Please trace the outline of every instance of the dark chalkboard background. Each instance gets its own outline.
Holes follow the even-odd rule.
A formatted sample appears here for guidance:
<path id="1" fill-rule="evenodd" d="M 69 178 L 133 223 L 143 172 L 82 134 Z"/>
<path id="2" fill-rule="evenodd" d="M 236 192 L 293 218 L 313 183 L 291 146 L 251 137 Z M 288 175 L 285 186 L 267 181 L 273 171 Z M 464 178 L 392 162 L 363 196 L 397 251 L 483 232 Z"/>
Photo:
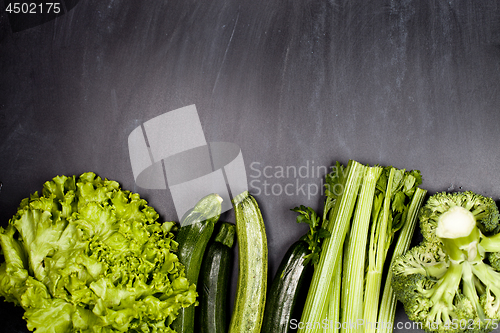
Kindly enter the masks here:
<path id="1" fill-rule="evenodd" d="M 92 171 L 101 176 L 119 181 L 124 188 L 138 192 L 154 206 L 165 220 L 177 220 L 170 192 L 163 190 L 147 190 L 135 186 L 126 140 L 131 131 L 142 123 L 162 113 L 195 103 L 208 142 L 223 141 L 235 143 L 241 148 L 253 192 L 261 206 L 267 226 L 271 276 L 288 247 L 308 229 L 295 223 L 295 214 L 289 210 L 302 203 L 319 209 L 322 197 L 313 193 L 321 186 L 323 167 L 353 159 L 366 163 L 421 170 L 424 180 L 422 187 L 433 193 L 437 191 L 467 189 L 500 199 L 500 3 L 496 1 L 424 1 L 418 0 L 386 1 L 291 1 L 277 0 L 145 1 L 99 0 L 66 1 L 65 13 L 42 24 L 36 16 L 10 17 L 3 11 L 7 2 L 0 1 L 0 178 L 3 183 L 0 199 L 0 224 L 5 225 L 22 198 L 40 189 L 43 183 L 59 174 L 69 175 Z M 0 332 L 26 332 L 21 311 L 8 304 L 2 304 L 0 310 Z M 302 176 L 276 175 L 272 172 L 287 166 L 304 167 Z M 290 182 L 311 191 L 274 195 Z M 399 309 L 396 321 L 407 321 L 403 310 Z M 266 195 L 264 181 L 270 184 Z"/>

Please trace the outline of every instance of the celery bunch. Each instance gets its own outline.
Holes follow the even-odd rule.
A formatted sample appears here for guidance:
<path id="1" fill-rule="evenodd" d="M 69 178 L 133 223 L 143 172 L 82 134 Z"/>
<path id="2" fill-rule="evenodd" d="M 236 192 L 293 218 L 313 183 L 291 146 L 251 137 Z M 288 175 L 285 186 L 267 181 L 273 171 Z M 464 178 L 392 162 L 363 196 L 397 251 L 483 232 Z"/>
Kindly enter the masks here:
<path id="1" fill-rule="evenodd" d="M 416 215 L 426 194 L 425 190 L 418 188 L 422 181 L 420 171 L 408 171 L 392 167 L 366 166 L 351 159 L 346 167 L 337 162 L 326 178 L 325 200 L 322 226 L 332 235 L 323 241 L 303 312 L 298 332 L 334 332 L 338 331 L 355 332 L 374 332 L 379 323 L 393 323 L 396 302 L 390 284 L 390 279 L 383 280 L 384 265 L 393 240 L 397 238 L 394 255 L 406 251 L 410 244 L 416 221 Z M 387 327 L 389 332 L 393 327 Z"/>

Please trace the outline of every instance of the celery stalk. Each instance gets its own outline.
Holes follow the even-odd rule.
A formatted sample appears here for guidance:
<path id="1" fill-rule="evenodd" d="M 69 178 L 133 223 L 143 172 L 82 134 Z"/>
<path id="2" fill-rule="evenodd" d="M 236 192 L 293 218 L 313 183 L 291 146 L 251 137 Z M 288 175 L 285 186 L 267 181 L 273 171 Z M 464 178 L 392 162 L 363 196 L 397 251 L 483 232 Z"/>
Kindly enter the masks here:
<path id="1" fill-rule="evenodd" d="M 384 323 L 377 322 L 382 284 L 382 277 L 384 265 L 388 251 L 394 238 L 396 232 L 406 224 L 410 205 L 412 198 L 416 191 L 417 187 L 421 182 L 420 172 L 416 171 L 407 172 L 403 169 L 399 170 L 393 167 L 385 167 L 377 185 L 377 191 L 380 191 L 379 195 L 383 198 L 383 204 L 380 198 L 376 197 L 374 203 L 374 213 L 372 213 L 372 226 L 370 236 L 370 242 L 368 250 L 368 266 L 366 277 L 363 314 L 365 333 L 373 333 L 378 329 L 384 326 Z M 381 212 L 378 211 L 381 205 Z"/>
<path id="2" fill-rule="evenodd" d="M 345 256 L 344 259 L 346 263 L 343 275 L 342 300 L 342 323 L 344 323 L 341 332 L 357 333 L 363 331 L 363 326 L 359 324 L 363 317 L 363 298 L 364 280 L 366 256 L 366 248 L 368 240 L 370 222 L 375 190 L 378 179 L 382 171 L 381 167 L 375 166 L 373 167 L 368 167 L 364 177 L 359 197 L 355 209 L 354 217 L 348 238 Z"/>
<path id="3" fill-rule="evenodd" d="M 365 166 L 353 160 L 350 160 L 346 169 L 347 175 L 343 183 L 342 194 L 340 198 L 336 200 L 334 211 L 330 213 L 330 220 L 326 226 L 331 235 L 323 243 L 319 262 L 314 271 L 311 283 L 302 315 L 301 320 L 305 325 L 297 331 L 300 333 L 305 332 L 313 333 L 320 332 L 320 327 L 316 324 L 321 322 L 323 311 L 326 309 L 329 298 L 328 292 L 331 286 L 335 269 L 337 265 L 339 253 L 342 253 L 344 241 L 349 227 Z M 307 329 L 307 326 L 312 327 L 312 329 Z"/>
<path id="4" fill-rule="evenodd" d="M 328 312 L 326 329 L 324 329 L 324 333 L 336 333 L 340 331 L 337 326 L 340 321 L 341 312 L 340 309 L 341 292 L 342 280 L 342 268 L 343 262 L 342 251 L 339 251 L 330 292 L 329 293 Z"/>
<path id="5" fill-rule="evenodd" d="M 386 244 L 388 232 L 390 228 L 390 220 L 392 217 L 390 213 L 391 201 L 393 187 L 393 183 L 396 169 L 391 168 L 389 173 L 381 215 L 373 221 L 371 230 L 369 247 L 368 252 L 368 269 L 366 275 L 363 316 L 365 333 L 374 333 L 376 329 L 379 304 L 380 290 L 382 279 L 382 275 L 386 252 Z"/>
<path id="6" fill-rule="evenodd" d="M 427 191 L 421 188 L 417 188 L 412 198 L 405 223 L 401 230 L 392 255 L 391 265 L 395 258 L 405 253 L 409 249 L 417 222 L 417 216 L 426 195 Z M 389 270 L 386 280 L 379 310 L 378 321 L 382 326 L 378 333 L 389 333 L 393 332 L 397 301 L 391 284 L 392 276 L 392 270 Z"/>

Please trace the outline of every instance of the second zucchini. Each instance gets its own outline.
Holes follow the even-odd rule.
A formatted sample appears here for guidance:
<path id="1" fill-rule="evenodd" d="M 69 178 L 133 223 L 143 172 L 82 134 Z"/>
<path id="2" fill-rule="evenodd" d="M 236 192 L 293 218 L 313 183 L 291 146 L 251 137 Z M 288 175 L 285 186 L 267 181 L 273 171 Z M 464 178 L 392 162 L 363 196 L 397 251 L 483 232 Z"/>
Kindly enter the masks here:
<path id="1" fill-rule="evenodd" d="M 199 278 L 199 283 L 197 288 L 199 296 L 199 305 L 196 315 L 199 327 L 198 331 L 202 333 L 223 333 L 227 332 L 228 322 L 227 317 L 229 292 L 228 287 L 230 280 L 231 267 L 233 255 L 232 250 L 236 231 L 235 225 L 227 222 L 220 222 L 219 229 L 210 242 L 205 253 L 203 260 Z"/>
<path id="2" fill-rule="evenodd" d="M 196 205 L 181 221 L 181 227 L 176 236 L 176 240 L 179 244 L 177 253 L 179 260 L 185 265 L 186 277 L 191 283 L 197 284 L 203 256 L 207 245 L 212 235 L 215 225 L 219 218 L 221 213 L 221 206 L 222 198 L 216 194 L 210 194 L 201 199 Z M 189 307 L 180 309 L 178 317 L 172 322 L 172 328 L 178 333 L 194 333 L 195 311 L 194 305 Z"/>
<path id="3" fill-rule="evenodd" d="M 229 333 L 260 333 L 266 300 L 268 265 L 268 257 L 267 240 L 265 227 L 261 212 L 255 198 L 246 191 L 234 197 L 233 202 L 236 221 L 238 248 L 238 257 L 239 271 L 237 283 L 237 288 L 235 301 L 229 329 Z"/>
<path id="4" fill-rule="evenodd" d="M 278 268 L 277 272 L 269 289 L 263 321 L 262 332 L 285 333 L 291 332 L 294 325 L 294 320 L 300 319 L 301 313 L 301 304 L 305 299 L 301 299 L 301 295 L 307 294 L 308 289 L 313 270 L 312 264 L 305 264 L 306 258 L 311 252 L 306 241 L 299 240 L 292 244 L 284 256 Z"/>

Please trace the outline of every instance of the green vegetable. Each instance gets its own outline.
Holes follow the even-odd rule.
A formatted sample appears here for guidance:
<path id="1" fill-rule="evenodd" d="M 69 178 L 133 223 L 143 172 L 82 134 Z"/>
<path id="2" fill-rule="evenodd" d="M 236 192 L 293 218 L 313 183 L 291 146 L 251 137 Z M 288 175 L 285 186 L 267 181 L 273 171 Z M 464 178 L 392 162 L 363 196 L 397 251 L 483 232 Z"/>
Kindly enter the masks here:
<path id="1" fill-rule="evenodd" d="M 301 320 L 302 323 L 309 323 L 313 328 L 304 325 L 299 328 L 298 332 L 318 332 L 322 328 L 313 323 L 320 323 L 323 319 L 328 307 L 331 286 L 335 268 L 339 259 L 339 253 L 342 249 L 354 208 L 361 180 L 366 167 L 355 161 L 351 160 L 346 169 L 342 168 L 337 168 L 339 178 L 334 185 L 327 189 L 337 197 L 331 201 L 334 205 L 329 215 L 329 221 L 325 227 L 331 235 L 323 241 L 319 263 L 314 271 L 313 276 L 302 315 Z M 336 184 L 339 184 L 340 192 L 336 192 Z"/>
<path id="2" fill-rule="evenodd" d="M 209 222 L 215 224 L 219 220 L 221 212 L 221 204 L 223 200 L 218 194 L 212 193 L 200 199 L 194 207 L 188 211 L 182 219 L 180 223 L 182 227 L 179 233 L 186 233 L 194 230 L 196 226 L 192 228 L 189 228 L 190 225 L 203 222 Z"/>
<path id="3" fill-rule="evenodd" d="M 337 257 L 332 279 L 328 292 L 328 300 L 327 307 L 322 316 L 323 317 L 328 320 L 328 325 L 324 328 L 323 333 L 335 333 L 341 330 L 339 328 L 335 323 L 340 323 L 341 317 L 341 313 L 340 304 L 342 291 L 343 259 L 343 251 L 339 251 Z M 326 175 L 326 187 L 325 192 L 326 196 L 323 214 L 323 226 L 326 227 L 329 222 L 335 220 L 329 215 L 334 213 L 334 207 L 343 192 L 345 169 L 338 161 L 332 172 Z"/>
<path id="4" fill-rule="evenodd" d="M 265 226 L 260 209 L 254 197 L 246 191 L 234 197 L 233 202 L 236 221 L 238 248 L 238 257 L 239 271 L 237 283 L 237 288 L 235 301 L 229 329 L 229 333 L 260 333 L 266 300 L 268 265 L 267 240 Z"/>
<path id="5" fill-rule="evenodd" d="M 418 187 L 414 194 L 406 217 L 406 221 L 401 230 L 394 249 L 391 260 L 391 266 L 397 257 L 406 252 L 410 246 L 414 233 L 417 222 L 417 215 L 424 200 L 427 193 L 427 191 Z M 391 283 L 392 277 L 392 270 L 389 270 L 385 282 L 381 301 L 380 302 L 378 318 L 378 323 L 389 323 L 389 325 L 381 325 L 378 331 L 382 333 L 389 333 L 393 331 L 396 309 L 397 300 Z"/>
<path id="6" fill-rule="evenodd" d="M 295 207 L 292 211 L 298 212 L 297 221 L 299 223 L 307 223 L 310 227 L 309 232 L 300 239 L 304 241 L 308 244 L 309 253 L 305 255 L 305 260 L 304 265 L 306 265 L 311 261 L 315 266 L 318 262 L 319 258 L 319 254 L 321 250 L 321 244 L 323 239 L 330 236 L 330 232 L 321 226 L 321 221 L 316 212 L 312 208 L 301 205 L 300 207 Z"/>
<path id="7" fill-rule="evenodd" d="M 344 310 L 341 317 L 343 322 L 350 323 L 354 323 L 363 318 L 363 306 L 365 263 L 366 259 L 369 229 L 376 184 L 382 172 L 382 167 L 368 167 L 365 171 L 354 215 L 350 232 L 347 238 L 345 249 L 344 272 L 342 286 L 341 306 Z M 345 331 L 352 331 L 359 330 L 358 326 L 345 325 Z"/>
<path id="8" fill-rule="evenodd" d="M 423 242 L 395 260 L 392 265 L 392 285 L 397 299 L 402 302 L 410 320 L 421 323 L 424 330 L 432 332 L 487 332 L 497 328 L 500 317 L 500 273 L 497 267 L 491 266 L 487 255 L 500 252 L 499 215 L 498 209 L 493 199 L 468 191 L 459 193 L 438 193 L 430 197 L 419 213 L 421 231 L 424 237 Z"/>
<path id="9" fill-rule="evenodd" d="M 269 289 L 267 297 L 262 328 L 262 332 L 284 333 L 290 332 L 295 323 L 291 320 L 298 319 L 293 317 L 297 305 L 300 301 L 301 294 L 307 291 L 309 279 L 312 275 L 312 265 L 307 265 L 311 252 L 307 243 L 305 240 L 299 240 L 290 246 L 283 258 L 279 266 L 275 277 Z"/>
<path id="10" fill-rule="evenodd" d="M 232 249 L 236 232 L 234 224 L 223 222 L 219 224 L 220 228 L 215 236 L 211 239 L 204 256 L 200 273 L 200 282 L 198 286 L 199 300 L 200 305 L 196 315 L 200 333 L 212 333 L 227 332 L 228 325 L 227 314 L 229 311 L 227 304 L 229 295 L 228 284 L 230 280 L 232 257 Z"/>
<path id="11" fill-rule="evenodd" d="M 38 333 L 101 332 L 173 332 L 169 327 L 180 309 L 192 305 L 196 300 L 195 285 L 186 280 L 184 268 L 173 251 L 177 250 L 177 244 L 173 239 L 173 222 L 158 223 L 158 213 L 135 193 L 122 190 L 117 182 L 99 178 L 93 173 L 84 173 L 79 178 L 59 176 L 44 184 L 42 194 L 35 193 L 22 201 L 18 210 L 5 229 L 0 229 L 0 244 L 5 261 L 0 266 L 0 295 L 7 300 L 23 307 L 28 328 Z"/>
<path id="12" fill-rule="evenodd" d="M 325 227 L 328 222 L 327 216 L 336 199 L 334 195 L 327 190 L 328 195 L 326 202 L 322 221 L 312 208 L 303 206 L 295 207 L 292 211 L 298 212 L 297 223 L 305 223 L 309 224 L 310 228 L 309 232 L 300 239 L 308 243 L 309 253 L 305 255 L 304 266 L 312 262 L 316 268 L 319 261 L 322 243 L 325 238 L 330 237 L 330 233 Z M 340 301 L 342 270 L 342 256 L 339 257 L 334 270 L 333 280 L 328 293 L 330 295 L 327 307 L 327 319 L 334 322 L 340 321 L 340 309 L 337 303 Z M 290 328 L 294 328 L 298 325 L 295 318 L 293 323 L 292 321 Z M 323 332 L 334 332 L 335 327 L 330 327 Z M 330 183 L 334 182 L 332 179 Z"/>
<path id="13" fill-rule="evenodd" d="M 179 260 L 186 266 L 186 278 L 193 283 L 197 285 L 203 257 L 207 245 L 213 233 L 215 225 L 219 219 L 221 211 L 221 206 L 222 198 L 216 194 L 209 194 L 201 199 L 195 206 L 181 221 L 181 227 L 176 237 L 178 244 L 178 254 Z M 181 309 L 178 316 L 171 326 L 177 333 L 193 333 L 195 321 L 195 307 L 186 307 Z"/>
<path id="14" fill-rule="evenodd" d="M 408 171 L 392 167 L 364 166 L 352 159 L 346 167 L 337 163 L 332 172 L 326 176 L 326 194 L 323 217 L 323 225 L 331 235 L 322 242 L 318 265 L 316 266 L 301 320 L 304 324 L 299 328 L 299 332 L 335 332 L 339 330 L 353 332 L 374 332 L 380 305 L 380 292 L 383 286 L 382 273 L 389 249 L 399 230 L 407 224 L 414 223 L 415 217 L 414 211 L 421 206 L 421 196 L 417 203 L 414 195 L 421 182 L 421 177 L 419 171 Z M 390 305 L 388 300 L 383 301 Z"/>
<path id="15" fill-rule="evenodd" d="M 404 225 L 412 197 L 416 190 L 417 186 L 421 184 L 421 177 L 419 171 L 411 171 L 407 172 L 403 169 L 397 169 L 393 167 L 385 167 L 377 182 L 377 190 L 375 194 L 373 209 L 372 213 L 373 219 L 370 234 L 367 272 L 365 278 L 363 319 L 367 323 L 377 323 L 380 300 L 380 292 L 383 288 L 382 283 L 383 270 L 389 249 L 394 239 L 396 233 Z M 365 333 L 374 333 L 376 329 L 375 324 L 369 324 L 364 327 Z"/>
<path id="16" fill-rule="evenodd" d="M 341 309 L 339 305 L 341 300 L 342 288 L 343 259 L 342 252 L 339 252 L 338 254 L 333 276 L 329 290 L 329 297 L 325 316 L 328 321 L 328 325 L 326 327 L 323 332 L 326 333 L 334 333 L 340 331 L 340 329 L 336 323 L 340 323 L 341 317 Z"/>

